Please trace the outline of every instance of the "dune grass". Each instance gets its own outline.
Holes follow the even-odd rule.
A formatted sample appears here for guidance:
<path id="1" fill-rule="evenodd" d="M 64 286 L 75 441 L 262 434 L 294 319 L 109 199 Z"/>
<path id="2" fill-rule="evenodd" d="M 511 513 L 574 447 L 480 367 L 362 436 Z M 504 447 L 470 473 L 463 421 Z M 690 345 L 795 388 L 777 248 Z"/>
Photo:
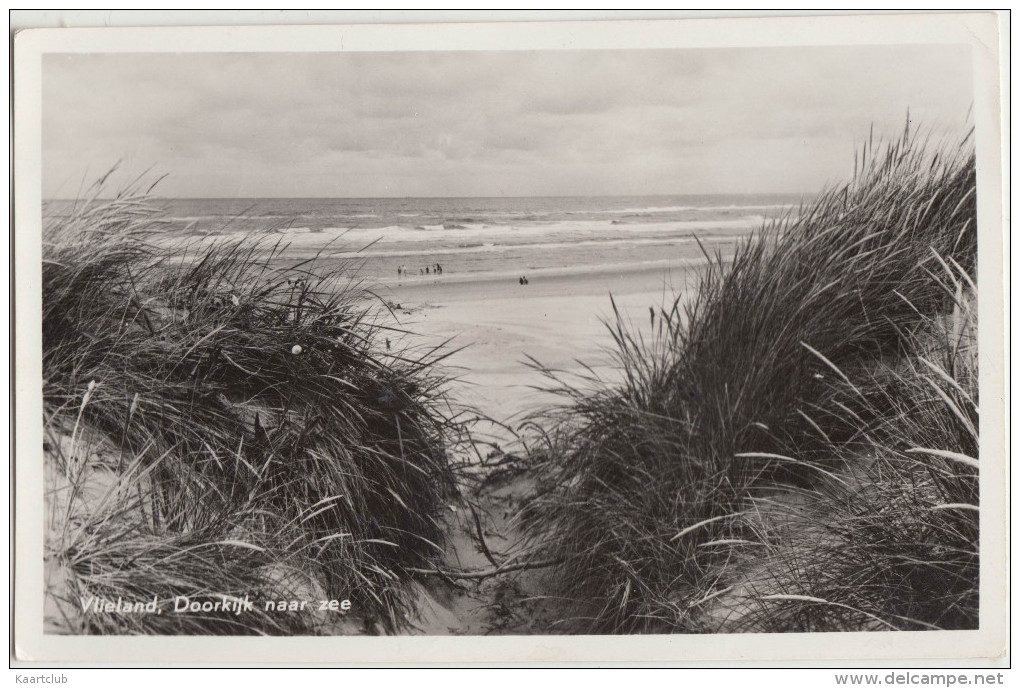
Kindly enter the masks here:
<path id="1" fill-rule="evenodd" d="M 45 220 L 43 274 L 43 357 L 49 528 L 47 544 L 48 600 L 52 618 L 66 632 L 179 633 L 315 633 L 339 621 L 336 615 L 251 613 L 243 614 L 96 614 L 82 611 L 80 597 L 150 601 L 155 596 L 170 606 L 175 596 L 216 600 L 222 595 L 263 599 L 352 599 L 354 616 L 369 627 L 394 631 L 414 615 L 409 570 L 427 567 L 443 553 L 438 513 L 454 473 L 446 451 L 459 430 L 446 411 L 442 378 L 433 367 L 443 354 L 435 350 L 385 351 L 379 342 L 389 322 L 346 266 L 324 262 L 284 263 L 281 244 L 198 240 L 185 247 L 159 236 L 146 191 L 133 186 L 111 200 L 100 200 L 101 181 L 70 209 Z"/>
<path id="2" fill-rule="evenodd" d="M 932 146 L 909 132 L 886 146 L 865 145 L 851 183 L 828 191 L 798 212 L 767 225 L 738 247 L 731 259 L 711 256 L 694 295 L 680 295 L 661 313 L 659 330 L 650 341 L 618 321 L 611 326 L 623 382 L 579 385 L 548 372 L 570 403 L 565 413 L 537 422 L 546 428 L 539 470 L 542 487 L 523 515 L 530 535 L 547 553 L 565 559 L 554 577 L 579 607 L 573 629 L 591 632 L 696 632 L 720 630 L 832 630 L 975 627 L 977 610 L 977 419 L 976 366 L 961 364 L 960 330 L 972 332 L 973 309 L 966 308 L 976 269 L 975 161 L 969 137 L 957 146 Z"/>
<path id="3" fill-rule="evenodd" d="M 894 364 L 883 362 L 852 380 L 834 381 L 828 403 L 832 419 L 859 426 L 858 434 L 830 449 L 843 470 L 815 482 L 810 490 L 798 490 L 798 499 L 765 498 L 767 519 L 757 507 L 747 521 L 767 553 L 764 564 L 743 578 L 740 605 L 745 615 L 734 619 L 736 628 L 775 631 L 806 631 L 840 629 L 968 629 L 977 627 L 979 558 L 978 427 L 975 321 L 971 297 L 976 296 L 964 273 L 945 274 L 961 302 L 949 318 L 929 318 L 928 327 L 917 333 L 905 356 Z M 866 425 L 856 421 L 861 415 L 871 419 Z"/>

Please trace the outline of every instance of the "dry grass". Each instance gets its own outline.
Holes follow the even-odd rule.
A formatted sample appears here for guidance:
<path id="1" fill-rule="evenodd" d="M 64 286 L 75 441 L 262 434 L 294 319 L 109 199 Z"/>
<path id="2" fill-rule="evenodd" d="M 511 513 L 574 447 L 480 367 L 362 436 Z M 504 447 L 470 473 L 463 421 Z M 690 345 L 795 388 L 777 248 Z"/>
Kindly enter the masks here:
<path id="1" fill-rule="evenodd" d="M 177 594 L 202 599 L 227 595 L 271 599 L 297 592 L 352 599 L 364 623 L 393 631 L 414 613 L 406 582 L 440 556 L 442 533 L 437 514 L 453 476 L 446 450 L 459 429 L 447 417 L 441 378 L 433 370 L 439 351 L 385 351 L 377 342 L 388 321 L 344 266 L 318 267 L 318 262 L 281 266 L 279 244 L 206 242 L 181 250 L 153 240 L 154 210 L 137 188 L 101 201 L 101 182 L 68 212 L 46 220 L 43 273 L 43 347 L 45 424 L 49 438 L 46 459 L 52 479 L 47 570 L 59 572 L 49 590 L 54 617 L 69 632 L 174 633 L 307 633 L 323 631 L 322 620 L 310 615 L 249 614 L 225 616 L 82 614 L 79 595 L 170 600 Z"/>
<path id="2" fill-rule="evenodd" d="M 565 557 L 556 579 L 584 612 L 576 630 L 606 632 L 720 630 L 719 605 L 737 593 L 757 596 L 741 605 L 741 628 L 845 630 L 864 624 L 898 628 L 972 627 L 976 619 L 977 561 L 976 464 L 945 457 L 958 454 L 976 459 L 977 399 L 973 374 L 960 367 L 957 345 L 938 333 L 947 316 L 965 306 L 964 290 L 976 272 L 975 162 L 969 137 L 958 146 L 931 146 L 908 133 L 879 152 L 866 145 L 853 180 L 790 216 L 770 224 L 739 247 L 730 262 L 713 257 L 693 298 L 678 296 L 651 342 L 617 322 L 612 328 L 625 381 L 590 393 L 559 379 L 559 391 L 571 398 L 571 408 L 546 427 L 540 471 L 544 487 L 525 514 L 531 535 L 550 554 Z M 796 546 L 762 530 L 757 500 L 789 489 L 803 495 L 830 535 L 805 535 Z M 740 581 L 779 553 L 790 560 L 767 593 L 749 591 Z M 892 539 L 901 522 L 910 527 Z"/>

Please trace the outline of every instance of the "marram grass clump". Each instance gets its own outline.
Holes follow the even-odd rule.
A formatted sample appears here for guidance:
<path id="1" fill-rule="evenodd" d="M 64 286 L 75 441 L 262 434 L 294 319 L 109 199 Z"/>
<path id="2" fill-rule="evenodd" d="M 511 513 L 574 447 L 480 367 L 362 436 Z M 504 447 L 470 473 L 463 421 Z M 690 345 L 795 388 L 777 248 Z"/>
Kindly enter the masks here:
<path id="1" fill-rule="evenodd" d="M 884 361 L 851 380 L 833 379 L 828 407 L 834 421 L 842 417 L 847 426 L 857 424 L 860 432 L 830 449 L 842 470 L 816 480 L 811 488 L 784 495 L 776 491 L 759 491 L 745 523 L 765 552 L 764 563 L 751 564 L 735 582 L 739 594 L 728 595 L 717 613 L 733 628 L 763 631 L 972 629 L 978 626 L 979 555 L 978 410 L 974 300 L 977 294 L 966 273 L 948 268 L 942 276 L 956 302 L 950 316 L 930 318 L 901 359 L 893 363 Z"/>
<path id="2" fill-rule="evenodd" d="M 58 631 L 80 633 L 309 633 L 347 630 L 353 617 L 370 629 L 395 630 L 413 617 L 410 569 L 428 568 L 443 552 L 439 511 L 453 478 L 446 450 L 457 429 L 444 412 L 443 379 L 434 372 L 438 351 L 387 351 L 378 343 L 388 321 L 345 267 L 326 262 L 284 263 L 281 247 L 261 242 L 184 241 L 156 235 L 153 210 L 145 194 L 122 193 L 112 200 L 100 200 L 98 184 L 90 196 L 45 221 L 43 275 L 43 357 L 49 528 L 47 548 L 47 623 Z M 260 604 L 246 614 L 103 614 L 83 609 L 82 599 L 149 601 L 244 599 L 352 599 L 352 616 L 265 613 Z"/>
<path id="3" fill-rule="evenodd" d="M 977 609 L 977 372 L 959 364 L 960 339 L 944 335 L 948 319 L 965 330 L 976 267 L 976 165 L 969 137 L 958 146 L 929 147 L 908 133 L 879 152 L 866 145 L 851 183 L 828 191 L 799 212 L 768 224 L 738 247 L 732 258 L 711 257 L 692 296 L 678 296 L 650 342 L 619 322 L 612 327 L 623 383 L 603 383 L 596 391 L 556 380 L 571 405 L 546 427 L 540 472 L 542 486 L 523 515 L 536 545 L 565 560 L 554 577 L 579 609 L 572 628 L 590 632 L 700 632 L 724 630 L 854 630 L 865 628 L 974 628 Z M 761 571 L 775 573 L 766 584 Z"/>

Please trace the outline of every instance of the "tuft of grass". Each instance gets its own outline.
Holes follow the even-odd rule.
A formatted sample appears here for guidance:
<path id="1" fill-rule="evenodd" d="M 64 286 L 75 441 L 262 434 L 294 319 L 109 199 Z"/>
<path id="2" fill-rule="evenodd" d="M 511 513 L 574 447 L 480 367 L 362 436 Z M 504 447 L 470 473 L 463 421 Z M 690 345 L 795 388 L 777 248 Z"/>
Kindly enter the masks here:
<path id="1" fill-rule="evenodd" d="M 745 617 L 737 619 L 736 627 L 775 631 L 887 628 L 909 630 L 978 628 L 979 575 L 978 408 L 976 358 L 976 316 L 969 304 L 977 297 L 964 272 L 944 274 L 957 302 L 950 317 L 928 319 L 929 328 L 917 334 L 910 352 L 894 364 L 883 362 L 853 382 L 833 382 L 832 415 L 837 416 L 853 404 L 874 419 L 854 437 L 831 450 L 845 467 L 841 481 L 823 481 L 805 495 L 795 515 L 786 504 L 779 518 L 791 526 L 776 537 L 766 522 L 757 524 L 770 553 L 766 565 L 744 582 Z"/>
<path id="2" fill-rule="evenodd" d="M 282 245 L 257 242 L 194 241 L 156 235 L 155 209 L 137 185 L 108 200 L 100 199 L 101 181 L 68 211 L 50 214 L 44 225 L 43 296 L 43 352 L 46 459 L 53 481 L 46 503 L 51 516 L 47 569 L 58 573 L 48 591 L 54 619 L 69 632 L 174 633 L 311 633 L 325 630 L 316 615 L 83 614 L 80 596 L 171 601 L 176 595 L 214 599 L 221 595 L 273 599 L 294 589 L 317 590 L 330 599 L 351 598 L 360 620 L 393 631 L 413 616 L 412 569 L 428 568 L 442 553 L 439 511 L 454 474 L 446 453 L 458 430 L 445 412 L 444 381 L 433 368 L 443 355 L 439 350 L 387 352 L 377 343 L 388 322 L 346 266 L 319 260 L 286 263 Z"/>
<path id="3" fill-rule="evenodd" d="M 932 328 L 960 307 L 960 286 L 972 281 L 976 268 L 975 160 L 969 136 L 957 146 L 932 146 L 908 131 L 886 147 L 864 146 L 853 180 L 764 228 L 737 247 L 733 257 L 710 256 L 694 295 L 680 295 L 661 313 L 659 333 L 648 342 L 618 321 L 611 328 L 624 381 L 591 389 L 549 375 L 572 403 L 546 426 L 539 466 L 542 486 L 523 515 L 530 535 L 542 549 L 564 559 L 556 578 L 584 612 L 576 629 L 591 632 L 712 631 L 746 617 L 745 626 L 846 630 L 871 614 L 894 627 L 965 627 L 976 619 L 976 464 L 952 460 L 957 455 L 976 459 L 976 387 L 948 359 Z M 786 553 L 812 562 L 809 567 L 788 565 L 783 590 L 753 593 L 746 579 L 778 550 L 775 531 L 763 536 L 759 501 L 782 493 L 808 496 L 784 497 L 764 515 L 766 522 L 783 522 L 779 512 L 804 499 L 827 520 L 825 538 L 814 529 Z M 894 558 L 923 560 L 907 543 L 916 541 L 953 559 L 937 587 L 922 584 L 935 565 L 915 564 L 922 573 L 882 569 Z M 840 596 L 820 584 L 841 550 L 846 564 L 862 567 Z M 911 535 L 888 540 L 889 508 L 912 524 Z M 748 614 L 749 602 L 720 616 L 735 596 L 754 596 L 762 614 Z M 812 610 L 813 621 L 780 621 L 779 609 Z M 868 521 L 857 509 L 874 507 L 889 502 Z M 859 547 L 822 552 L 829 544 L 852 542 Z"/>

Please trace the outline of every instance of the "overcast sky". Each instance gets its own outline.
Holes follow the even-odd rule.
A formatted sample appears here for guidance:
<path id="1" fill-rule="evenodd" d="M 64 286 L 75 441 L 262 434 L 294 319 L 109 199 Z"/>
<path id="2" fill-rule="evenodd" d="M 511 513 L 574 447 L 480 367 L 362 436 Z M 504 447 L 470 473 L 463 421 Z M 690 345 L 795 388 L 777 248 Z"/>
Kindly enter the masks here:
<path id="1" fill-rule="evenodd" d="M 711 50 L 509 52 L 46 55 L 43 80 L 43 190 L 46 197 L 73 197 L 83 178 L 98 175 L 120 159 L 127 171 L 154 168 L 170 176 L 158 186 L 159 195 L 184 197 L 363 196 L 480 196 L 812 192 L 849 174 L 853 149 L 874 122 L 877 131 L 901 131 L 909 106 L 912 120 L 942 132 L 962 130 L 973 98 L 968 47 L 925 46 Z"/>

